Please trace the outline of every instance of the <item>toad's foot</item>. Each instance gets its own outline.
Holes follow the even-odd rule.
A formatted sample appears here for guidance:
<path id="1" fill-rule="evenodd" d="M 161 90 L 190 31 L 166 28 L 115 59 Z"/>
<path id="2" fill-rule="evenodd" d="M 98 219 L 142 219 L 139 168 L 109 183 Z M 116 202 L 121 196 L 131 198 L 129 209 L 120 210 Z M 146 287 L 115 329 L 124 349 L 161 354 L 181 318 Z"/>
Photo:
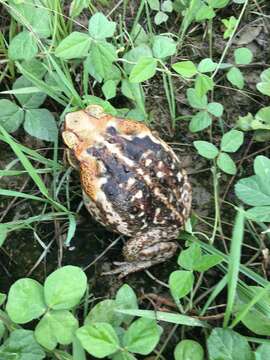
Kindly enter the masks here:
<path id="1" fill-rule="evenodd" d="M 129 274 L 134 272 L 141 271 L 150 267 L 155 264 L 159 263 L 162 261 L 146 260 L 147 261 L 129 262 L 114 262 L 113 264 L 119 267 L 115 269 L 101 274 L 104 275 L 112 275 L 119 274 L 118 278 L 120 279 L 123 278 Z"/>

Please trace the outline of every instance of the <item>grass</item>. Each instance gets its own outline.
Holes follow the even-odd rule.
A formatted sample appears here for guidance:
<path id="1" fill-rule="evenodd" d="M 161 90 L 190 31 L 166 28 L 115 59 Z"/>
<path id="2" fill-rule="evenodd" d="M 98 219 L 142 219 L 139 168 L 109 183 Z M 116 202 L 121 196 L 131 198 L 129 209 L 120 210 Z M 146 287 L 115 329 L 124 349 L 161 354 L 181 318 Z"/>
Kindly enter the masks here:
<path id="1" fill-rule="evenodd" d="M 216 5 L 205 8 L 201 0 L 174 2 L 174 11 L 165 10 L 161 2 L 149 1 L 133 2 L 123 1 L 106 3 L 85 1 L 85 6 L 78 10 L 81 2 L 73 1 L 73 8 L 58 1 L 42 1 L 35 8 L 30 0 L 19 4 L 13 1 L 0 1 L 5 11 L 1 18 L 3 23 L 0 39 L 0 71 L 1 89 L 0 139 L 2 168 L 0 172 L 1 220 L 0 228 L 1 262 L 4 270 L 11 275 L 0 289 L 4 296 L 17 279 L 29 275 L 43 284 L 50 272 L 63 265 L 71 264 L 85 269 L 90 287 L 73 312 L 81 325 L 89 312 L 99 320 L 94 304 L 102 309 L 105 334 L 121 324 L 123 333 L 128 332 L 125 350 L 112 341 L 115 350 L 130 357 L 140 353 L 130 339 L 149 329 L 148 342 L 143 347 L 150 349 L 155 359 L 174 358 L 178 360 L 184 359 L 181 351 L 191 352 L 194 345 L 185 343 L 187 339 L 197 341 L 197 360 L 207 359 L 216 360 L 228 355 L 233 359 L 248 359 L 269 352 L 270 319 L 268 274 L 269 270 L 269 217 L 260 218 L 261 211 L 269 212 L 270 196 L 263 170 L 268 169 L 269 147 L 269 94 L 266 86 L 262 93 L 258 86 L 261 73 L 269 68 L 269 53 L 260 49 L 256 42 L 270 31 L 268 1 L 215 1 Z M 125 279 L 137 294 L 143 290 L 136 309 L 132 290 L 115 286 L 114 280 L 99 276 L 106 264 L 119 259 L 118 250 L 112 250 L 106 241 L 115 242 L 113 236 L 90 222 L 88 215 L 82 207 L 79 175 L 63 161 L 63 146 L 58 136 L 66 113 L 94 103 L 102 105 L 107 113 L 143 121 L 159 131 L 166 140 L 176 142 L 179 156 L 191 164 L 188 168 L 194 189 L 194 214 L 179 238 L 180 251 L 190 251 L 190 264 L 173 261 Z M 81 336 L 73 336 L 73 346 L 61 343 L 49 350 L 38 336 L 38 342 L 48 359 L 66 359 L 73 354 L 74 360 L 85 360 L 88 349 Z M 7 342 L 17 325 L 6 320 L 6 307 L 4 299 L 0 319 L 0 351 L 7 351 Z M 257 21 L 263 22 L 258 37 L 239 44 L 237 35 Z M 27 128 L 28 115 L 32 110 L 50 110 L 53 126 L 45 126 L 41 116 Z M 243 132 L 243 143 L 232 136 L 230 140 L 235 150 L 224 150 L 223 139 L 232 129 Z M 236 62 L 234 52 L 237 48 L 248 48 L 252 54 L 251 63 L 244 58 Z M 238 121 L 249 112 L 254 116 L 261 108 L 260 122 L 256 117 L 240 126 Z M 155 15 L 161 10 L 168 15 L 168 20 L 158 26 Z M 126 291 L 126 305 L 113 313 L 122 292 Z M 28 85 L 18 89 L 12 85 L 21 76 L 28 80 Z M 248 189 L 236 195 L 233 186 L 241 180 Z M 16 45 L 16 37 L 22 33 L 29 40 Z M 203 140 L 205 148 L 195 149 L 193 141 Z M 28 5 L 36 13 L 33 19 L 23 7 Z M 223 353 L 213 349 L 218 341 L 224 346 Z M 255 173 L 257 183 L 252 187 L 248 178 Z M 234 15 L 234 26 L 229 30 L 225 25 Z M 139 67 L 141 58 L 149 59 L 146 68 Z M 25 254 L 19 250 L 26 246 L 24 233 L 29 237 Z M 261 168 L 251 169 L 257 161 L 264 161 Z M 183 284 L 177 274 L 185 275 L 188 284 Z M 142 318 L 144 323 L 136 323 L 130 316 Z M 263 81 L 269 85 L 270 75 L 266 74 Z M 94 256 L 98 258 L 97 267 L 92 266 Z M 188 95 L 187 89 L 194 89 L 193 97 Z M 235 67 L 233 79 L 227 74 Z M 42 25 L 36 21 L 42 13 Z M 250 68 L 254 74 L 256 85 L 251 77 Z M 21 259 L 23 265 L 15 271 Z M 42 93 L 46 94 L 46 100 L 41 100 Z M 29 98 L 36 106 L 29 106 Z M 205 192 L 207 199 L 199 198 Z M 92 339 L 98 348 L 98 339 Z M 229 349 L 228 341 L 235 344 Z M 154 321 L 159 321 L 159 331 Z M 160 339 L 162 329 L 165 335 Z M 210 143 L 217 149 L 209 148 Z M 109 298 L 111 302 L 101 301 Z"/>

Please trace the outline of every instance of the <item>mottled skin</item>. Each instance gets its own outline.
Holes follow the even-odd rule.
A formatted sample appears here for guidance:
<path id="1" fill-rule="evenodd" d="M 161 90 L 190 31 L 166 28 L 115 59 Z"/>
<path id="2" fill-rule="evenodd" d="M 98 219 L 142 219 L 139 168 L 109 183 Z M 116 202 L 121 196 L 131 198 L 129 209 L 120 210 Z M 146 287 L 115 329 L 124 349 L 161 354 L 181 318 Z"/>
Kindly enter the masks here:
<path id="1" fill-rule="evenodd" d="M 64 141 L 71 150 L 80 165 L 80 174 L 85 205 L 95 219 L 112 231 L 131 237 L 124 247 L 123 252 L 126 263 L 117 263 L 119 267 L 109 273 L 119 273 L 121 278 L 132 272 L 141 270 L 166 260 L 174 254 L 178 245 L 173 241 L 189 215 L 191 203 L 191 188 L 185 172 L 181 167 L 180 161 L 171 148 L 142 123 L 114 117 L 104 113 L 101 107 L 92 105 L 83 110 L 71 113 L 66 116 L 63 134 Z"/>

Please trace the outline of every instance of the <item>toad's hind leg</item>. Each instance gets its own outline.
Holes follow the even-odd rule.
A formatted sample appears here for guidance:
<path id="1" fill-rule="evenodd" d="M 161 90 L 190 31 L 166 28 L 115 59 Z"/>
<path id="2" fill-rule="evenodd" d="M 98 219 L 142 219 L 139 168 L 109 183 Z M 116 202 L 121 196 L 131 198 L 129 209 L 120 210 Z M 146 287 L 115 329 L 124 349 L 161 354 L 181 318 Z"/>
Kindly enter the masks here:
<path id="1" fill-rule="evenodd" d="M 176 238 L 178 231 L 174 231 L 170 234 L 163 229 L 151 229 L 146 232 L 138 234 L 129 240 L 124 247 L 123 252 L 126 261 L 121 263 L 117 262 L 113 263 L 119 267 L 109 272 L 104 273 L 104 275 L 119 274 L 119 278 L 125 277 L 128 274 L 146 269 L 154 265 L 165 261 L 174 255 L 178 247 L 176 242 L 170 241 Z"/>

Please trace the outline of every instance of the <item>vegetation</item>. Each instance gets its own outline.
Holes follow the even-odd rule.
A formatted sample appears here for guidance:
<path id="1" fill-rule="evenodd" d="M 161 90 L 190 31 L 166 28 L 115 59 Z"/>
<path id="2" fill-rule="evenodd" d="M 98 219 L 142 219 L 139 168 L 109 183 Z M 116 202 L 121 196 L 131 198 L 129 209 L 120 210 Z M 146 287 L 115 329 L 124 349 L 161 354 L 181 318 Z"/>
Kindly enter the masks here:
<path id="1" fill-rule="evenodd" d="M 270 105 L 269 1 L 263 0 L 177 0 L 109 1 L 74 0 L 70 2 L 43 0 L 1 0 L 0 64 L 1 93 L 0 106 L 0 252 L 1 281 L 0 286 L 0 359 L 37 360 L 41 359 L 80 360 L 100 358 L 127 360 L 146 358 L 185 360 L 268 360 L 270 351 L 270 285 L 269 281 L 270 205 Z M 123 285 L 114 277 L 100 275 L 109 263 L 120 258 L 121 243 L 111 247 L 120 239 L 89 221 L 89 216 L 82 206 L 78 173 L 66 164 L 59 133 L 65 113 L 97 103 L 108 113 L 142 121 L 160 132 L 161 136 L 170 143 L 186 165 L 193 187 L 194 200 L 192 216 L 179 236 L 179 258 L 126 278 Z"/>

